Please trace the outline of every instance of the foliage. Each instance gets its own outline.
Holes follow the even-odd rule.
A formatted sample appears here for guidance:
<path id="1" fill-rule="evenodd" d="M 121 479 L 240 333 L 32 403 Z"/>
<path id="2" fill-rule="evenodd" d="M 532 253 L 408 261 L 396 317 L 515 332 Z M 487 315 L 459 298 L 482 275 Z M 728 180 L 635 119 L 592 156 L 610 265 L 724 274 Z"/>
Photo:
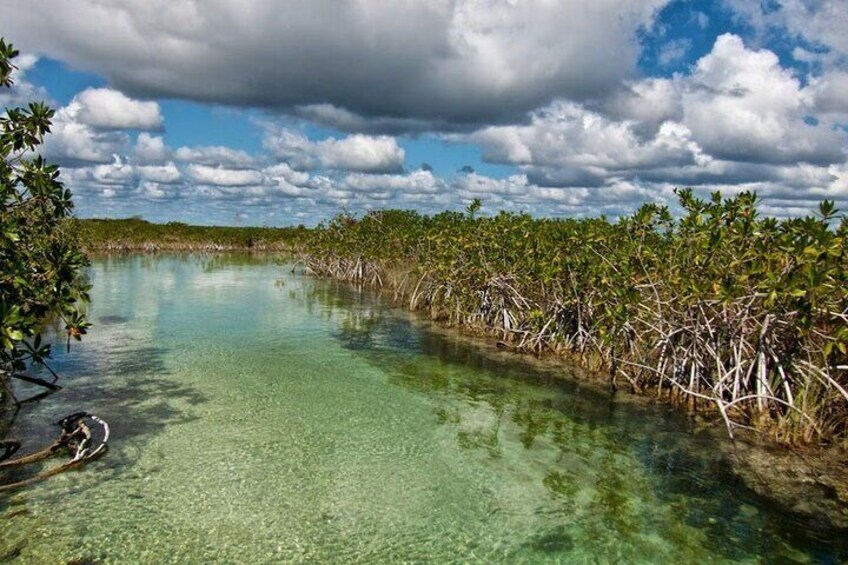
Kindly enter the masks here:
<path id="1" fill-rule="evenodd" d="M 40 331 L 46 321 L 57 318 L 64 321 L 69 340 L 85 334 L 88 325 L 76 306 L 79 300 L 86 299 L 87 288 L 81 278 L 81 271 L 88 264 L 74 236 L 62 222 L 71 214 L 73 207 L 70 191 L 64 188 L 59 179 L 59 169 L 34 153 L 49 129 L 53 111 L 41 103 L 33 102 L 26 108 L 8 108 L 0 119 L 0 240 L 0 371 L 7 373 L 23 370 L 27 361 L 42 363 L 49 354 L 50 346 L 42 341 Z M 13 59 L 19 53 L 0 38 L 0 87 L 10 87 L 12 83 Z"/>
<path id="2" fill-rule="evenodd" d="M 88 250 L 146 250 L 169 249 L 181 250 L 198 249 L 244 249 L 267 250 L 292 250 L 308 231 L 304 226 L 289 228 L 193 226 L 178 222 L 170 222 L 166 224 L 154 224 L 139 218 L 127 219 L 96 219 L 74 220 L 75 228 L 78 232 L 83 243 Z"/>
<path id="3" fill-rule="evenodd" d="M 772 431 L 783 442 L 826 441 L 848 437 L 848 279 L 845 236 L 848 224 L 829 201 L 821 204 L 820 217 L 780 220 L 758 217 L 755 194 L 746 193 L 724 200 L 716 193 L 708 202 L 695 198 L 689 189 L 677 191 L 683 215 L 675 220 L 666 207 L 650 204 L 614 223 L 603 219 L 535 219 L 525 214 L 500 213 L 491 217 L 476 217 L 479 205 L 469 206 L 466 214 L 446 212 L 431 217 L 398 210 L 372 212 L 359 219 L 343 214 L 315 230 L 307 244 L 307 268 L 319 275 L 391 286 L 410 306 L 453 324 L 497 333 L 504 343 L 520 351 L 566 353 L 608 369 L 612 384 L 621 379 L 637 392 L 652 389 L 695 410 L 712 409 L 724 419 L 731 434 L 740 426 Z"/>

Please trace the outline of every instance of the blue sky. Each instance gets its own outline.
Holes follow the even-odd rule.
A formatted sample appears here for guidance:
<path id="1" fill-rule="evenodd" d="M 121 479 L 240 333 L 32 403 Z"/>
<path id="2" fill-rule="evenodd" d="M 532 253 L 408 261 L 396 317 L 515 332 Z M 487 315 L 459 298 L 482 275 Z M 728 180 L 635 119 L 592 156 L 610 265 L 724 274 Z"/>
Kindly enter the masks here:
<path id="1" fill-rule="evenodd" d="M 43 97 L 57 108 L 54 129 L 42 152 L 62 166 L 64 182 L 73 189 L 79 217 L 141 216 L 156 221 L 177 220 L 208 224 L 313 224 L 343 210 L 357 212 L 386 207 L 415 208 L 425 212 L 463 208 L 473 197 L 482 199 L 485 211 L 520 210 L 547 216 L 622 215 L 649 201 L 674 205 L 674 187 L 691 186 L 699 193 L 757 190 L 765 213 L 780 216 L 807 214 L 825 197 L 848 207 L 848 4 L 844 0 L 696 1 L 640 0 L 423 0 L 406 2 L 317 0 L 282 4 L 261 0 L 209 3 L 187 0 L 165 2 L 66 0 L 9 0 L 0 6 L 0 33 L 22 51 L 14 89 L 0 94 L 3 107 Z"/>

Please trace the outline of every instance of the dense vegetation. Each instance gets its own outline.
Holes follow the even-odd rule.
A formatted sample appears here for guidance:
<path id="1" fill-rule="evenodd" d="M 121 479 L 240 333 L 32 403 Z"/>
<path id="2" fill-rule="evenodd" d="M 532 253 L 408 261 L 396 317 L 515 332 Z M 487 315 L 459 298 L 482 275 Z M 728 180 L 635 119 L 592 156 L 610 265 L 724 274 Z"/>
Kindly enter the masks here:
<path id="1" fill-rule="evenodd" d="M 677 192 L 684 214 L 675 220 L 667 208 L 651 204 L 614 223 L 603 219 L 535 219 L 525 214 L 501 213 L 493 217 L 475 217 L 478 201 L 466 213 L 446 212 L 431 217 L 408 211 L 376 211 L 359 219 L 343 214 L 312 232 L 305 249 L 306 267 L 315 274 L 388 287 L 411 308 L 458 326 L 478 329 L 497 334 L 504 344 L 522 352 L 567 354 L 639 392 L 649 392 L 687 405 L 692 410 L 709 410 L 724 419 L 731 436 L 740 427 L 767 431 L 784 442 L 844 442 L 848 436 L 848 275 L 845 237 L 848 224 L 829 201 L 820 205 L 820 216 L 778 221 L 758 216 L 755 195 L 746 193 L 724 200 L 716 193 L 710 201 L 697 200 L 689 189 Z"/>
<path id="2" fill-rule="evenodd" d="M 63 222 L 71 213 L 73 206 L 70 193 L 58 180 L 58 167 L 48 164 L 34 152 L 50 129 L 53 111 L 41 103 L 30 103 L 27 108 L 6 109 L 0 117 L 0 379 L 5 400 L 12 396 L 7 382 L 10 375 L 32 380 L 21 374 L 28 362 L 43 363 L 50 351 L 50 345 L 42 342 L 40 331 L 47 320 L 63 320 L 69 337 L 78 338 L 86 331 L 87 323 L 77 308 L 78 301 L 86 298 L 87 287 L 79 274 L 88 263 L 74 236 Z M 12 83 L 13 59 L 18 53 L 0 38 L 0 87 L 10 87 Z"/>
<path id="3" fill-rule="evenodd" d="M 230 250 L 234 249 L 275 250 L 289 250 L 304 237 L 307 231 L 303 226 L 295 228 L 242 227 L 192 226 L 177 222 L 172 222 L 165 224 L 154 224 L 138 218 L 127 219 L 96 219 L 74 220 L 75 227 L 88 250 L 110 251 L 139 250 Z"/>

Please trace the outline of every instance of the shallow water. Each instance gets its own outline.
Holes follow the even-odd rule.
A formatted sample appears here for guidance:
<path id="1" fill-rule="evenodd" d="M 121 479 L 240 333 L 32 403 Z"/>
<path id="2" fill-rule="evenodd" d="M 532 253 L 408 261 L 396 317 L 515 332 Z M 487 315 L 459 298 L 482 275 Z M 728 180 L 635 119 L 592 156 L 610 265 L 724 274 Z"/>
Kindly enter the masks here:
<path id="1" fill-rule="evenodd" d="M 547 563 L 838 562 L 848 558 L 845 541 L 792 517 L 768 509 L 731 476 L 709 437 L 693 433 L 677 413 L 643 403 L 615 400 L 574 380 L 551 380 L 554 370 L 535 368 L 507 355 L 491 355 L 456 338 L 428 330 L 366 291 L 296 275 L 267 258 L 220 256 L 134 256 L 97 260 L 91 268 L 93 329 L 67 356 L 57 347 L 55 364 L 66 389 L 23 411 L 9 435 L 23 440 L 33 450 L 50 442 L 57 430 L 48 423 L 84 408 L 112 422 L 111 452 L 80 471 L 65 473 L 12 496 L 0 496 L 0 561 L 19 563 L 78 563 L 472 562 Z"/>

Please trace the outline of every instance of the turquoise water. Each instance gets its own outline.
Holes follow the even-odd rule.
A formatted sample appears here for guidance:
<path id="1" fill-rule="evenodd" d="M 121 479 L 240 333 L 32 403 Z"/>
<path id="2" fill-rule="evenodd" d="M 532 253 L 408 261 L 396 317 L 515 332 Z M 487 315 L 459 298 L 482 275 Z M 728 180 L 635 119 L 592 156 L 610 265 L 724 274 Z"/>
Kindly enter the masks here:
<path id="1" fill-rule="evenodd" d="M 371 292 L 292 274 L 269 259 L 225 256 L 134 256 L 97 260 L 91 267 L 93 329 L 67 356 L 57 348 L 55 365 L 66 389 L 22 411 L 8 437 L 23 439 L 32 450 L 47 444 L 57 432 L 50 422 L 81 408 L 97 413 L 113 424 L 112 448 L 105 458 L 0 500 L 0 560 L 16 563 L 310 563 L 453 562 L 556 563 L 837 562 L 847 557 L 845 541 L 790 516 L 771 511 L 732 477 L 707 436 L 691 432 L 685 419 L 660 407 L 618 400 L 571 379 L 553 381 L 555 370 L 536 367 L 432 330 L 389 307 Z"/>

